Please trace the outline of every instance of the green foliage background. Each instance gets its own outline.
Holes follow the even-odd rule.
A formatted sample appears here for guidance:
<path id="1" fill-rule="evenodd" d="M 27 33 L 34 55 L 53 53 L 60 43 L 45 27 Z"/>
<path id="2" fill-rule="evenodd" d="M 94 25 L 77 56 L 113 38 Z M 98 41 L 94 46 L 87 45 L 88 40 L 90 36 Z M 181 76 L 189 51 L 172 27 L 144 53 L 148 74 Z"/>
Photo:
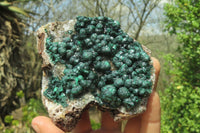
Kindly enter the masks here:
<path id="1" fill-rule="evenodd" d="M 173 133 L 175 132 L 180 133 L 196 133 L 200 132 L 200 30 L 199 32 L 200 26 L 200 1 L 193 0 L 187 1 L 189 0 L 175 0 L 173 4 L 168 4 L 165 6 L 166 24 L 166 30 L 171 34 L 176 34 L 180 43 L 183 44 L 178 48 L 179 56 L 171 55 L 166 56 L 166 59 L 172 67 L 173 69 L 168 68 L 168 72 L 171 76 L 171 80 L 170 84 L 162 95 L 161 97 L 162 107 L 162 132 L 166 132 Z"/>

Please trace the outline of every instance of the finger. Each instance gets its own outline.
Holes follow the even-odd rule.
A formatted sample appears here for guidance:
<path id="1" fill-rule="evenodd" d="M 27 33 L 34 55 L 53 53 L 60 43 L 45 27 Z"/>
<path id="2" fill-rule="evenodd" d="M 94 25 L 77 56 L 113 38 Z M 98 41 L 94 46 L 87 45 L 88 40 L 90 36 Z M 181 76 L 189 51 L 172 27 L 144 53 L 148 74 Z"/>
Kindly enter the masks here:
<path id="1" fill-rule="evenodd" d="M 38 133 L 64 133 L 62 130 L 55 126 L 51 119 L 47 117 L 43 116 L 39 116 L 35 118 L 32 120 L 32 126 L 34 130 Z"/>
<path id="2" fill-rule="evenodd" d="M 116 122 L 114 121 L 112 116 L 111 116 L 109 112 L 102 112 L 101 117 L 101 129 L 109 131 L 112 131 L 110 130 L 117 132 L 119 131 L 120 133 L 121 129 L 121 122 Z"/>
<path id="3" fill-rule="evenodd" d="M 158 60 L 159 59 L 157 59 L 153 57 L 151 58 L 153 62 L 153 66 L 155 70 L 155 81 L 154 88 L 152 89 L 156 90 L 158 79 L 160 71 L 160 64 Z"/>
<path id="4" fill-rule="evenodd" d="M 84 112 L 83 113 L 80 120 L 73 131 L 71 132 L 76 133 L 86 133 L 91 131 L 92 130 L 91 127 L 91 123 L 90 122 L 88 110 Z"/>
<path id="5" fill-rule="evenodd" d="M 160 117 L 161 113 L 160 106 L 160 100 L 157 92 L 152 92 L 151 96 L 149 98 L 148 105 L 147 103 L 147 108 L 146 112 L 143 113 L 141 123 L 141 133 L 159 133 L 160 131 Z"/>

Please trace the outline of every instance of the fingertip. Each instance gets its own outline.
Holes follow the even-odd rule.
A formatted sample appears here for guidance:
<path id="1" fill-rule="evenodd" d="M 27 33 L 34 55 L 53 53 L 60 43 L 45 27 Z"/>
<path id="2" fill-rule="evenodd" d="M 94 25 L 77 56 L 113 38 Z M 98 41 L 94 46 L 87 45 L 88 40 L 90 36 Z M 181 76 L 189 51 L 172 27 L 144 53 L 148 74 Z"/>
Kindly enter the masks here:
<path id="1" fill-rule="evenodd" d="M 41 116 L 36 116 L 38 117 L 33 118 L 31 124 L 32 126 L 37 124 L 38 118 L 39 117 Z"/>
<path id="2" fill-rule="evenodd" d="M 38 122 L 40 118 L 38 118 L 41 116 L 39 116 L 37 117 L 36 117 L 33 119 L 31 124 L 33 129 L 38 133 L 40 132 L 40 130 L 38 126 Z"/>
<path id="3" fill-rule="evenodd" d="M 34 130 L 38 133 L 63 133 L 63 131 L 54 125 L 54 124 L 50 118 L 43 116 L 38 116 L 33 119 L 31 124 Z"/>
<path id="4" fill-rule="evenodd" d="M 43 116 L 38 116 L 34 118 L 33 117 L 32 124 L 33 125 L 41 123 L 39 122 L 42 121 L 51 121 L 51 119 L 47 117 Z"/>
<path id="5" fill-rule="evenodd" d="M 33 119 L 31 124 L 34 129 L 36 132 L 40 132 L 39 129 L 40 131 L 40 126 L 41 128 L 44 124 L 44 123 L 48 122 L 46 123 L 51 123 L 52 122 L 50 118 L 43 116 L 38 116 Z"/>

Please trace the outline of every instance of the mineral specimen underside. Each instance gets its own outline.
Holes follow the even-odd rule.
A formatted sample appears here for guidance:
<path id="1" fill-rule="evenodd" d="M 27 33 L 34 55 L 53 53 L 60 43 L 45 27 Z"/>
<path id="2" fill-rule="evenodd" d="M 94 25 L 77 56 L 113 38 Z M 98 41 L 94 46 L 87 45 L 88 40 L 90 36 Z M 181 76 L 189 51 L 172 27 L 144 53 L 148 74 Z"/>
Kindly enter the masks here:
<path id="1" fill-rule="evenodd" d="M 144 111 L 148 97 L 151 93 L 154 82 L 154 77 L 152 63 L 148 52 L 143 50 L 143 47 L 138 42 L 133 40 L 130 36 L 121 29 L 119 22 L 115 21 L 110 18 L 104 17 L 95 17 L 95 18 L 79 16 L 77 19 L 65 22 L 50 23 L 40 28 L 38 32 L 38 43 L 40 54 L 42 55 L 44 62 L 45 73 L 43 76 L 43 87 L 42 91 L 44 104 L 47 108 L 50 116 L 56 121 L 54 117 L 61 117 L 57 120 L 57 124 L 61 129 L 69 131 L 73 128 L 77 121 L 71 120 L 73 118 L 79 118 L 82 111 L 90 104 L 97 104 L 102 109 L 106 109 L 114 111 L 119 117 L 124 115 L 127 116 L 135 115 Z M 78 117 L 72 115 L 74 115 L 73 111 L 77 111 Z M 60 108 L 63 113 L 56 113 Z M 58 121 L 63 124 L 59 126 Z M 70 129 L 69 124 L 73 125 Z M 69 128 L 62 127 L 67 125 Z M 69 119 L 67 121 L 63 119 Z"/>

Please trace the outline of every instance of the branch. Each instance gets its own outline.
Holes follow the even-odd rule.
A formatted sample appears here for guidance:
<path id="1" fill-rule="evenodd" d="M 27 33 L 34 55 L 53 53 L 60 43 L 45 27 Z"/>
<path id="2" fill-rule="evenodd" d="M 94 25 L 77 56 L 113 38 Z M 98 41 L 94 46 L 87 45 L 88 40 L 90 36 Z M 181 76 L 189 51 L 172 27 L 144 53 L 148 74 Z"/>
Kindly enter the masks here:
<path id="1" fill-rule="evenodd" d="M 145 24 L 148 17 L 152 11 L 158 4 L 160 1 L 161 0 L 158 0 L 154 3 L 152 5 L 154 6 L 151 7 L 151 3 L 149 9 L 147 12 L 148 5 L 150 1 L 150 0 L 145 1 L 143 0 L 144 4 L 144 9 L 143 7 L 142 15 L 140 19 L 140 24 L 135 36 L 135 39 L 138 39 L 140 33 L 144 25 Z M 146 11 L 147 13 L 145 16 Z"/>

